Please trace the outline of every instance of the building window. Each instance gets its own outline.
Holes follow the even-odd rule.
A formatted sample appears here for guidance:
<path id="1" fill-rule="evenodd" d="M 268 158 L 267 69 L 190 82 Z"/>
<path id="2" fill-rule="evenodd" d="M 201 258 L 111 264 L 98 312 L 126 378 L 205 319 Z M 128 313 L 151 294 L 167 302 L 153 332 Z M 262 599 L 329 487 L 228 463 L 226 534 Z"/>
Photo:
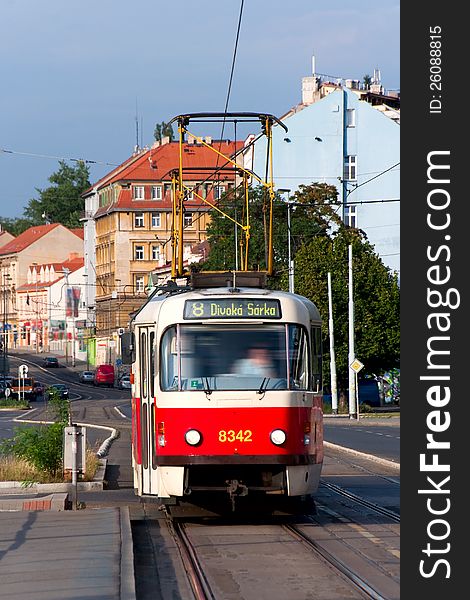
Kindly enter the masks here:
<path id="1" fill-rule="evenodd" d="M 160 260 L 161 256 L 161 246 L 159 245 L 152 245 L 151 248 L 151 258 L 156 261 Z"/>
<path id="2" fill-rule="evenodd" d="M 183 222 L 184 227 L 191 227 L 193 222 L 193 213 L 185 213 L 184 216 L 184 224 Z"/>
<path id="3" fill-rule="evenodd" d="M 164 186 L 164 193 L 165 195 L 170 194 L 172 186 L 172 184 L 170 183 L 165 183 Z"/>
<path id="4" fill-rule="evenodd" d="M 154 200 L 162 200 L 162 186 L 158 185 L 159 186 L 152 186 L 151 191 L 151 198 Z"/>
<path id="5" fill-rule="evenodd" d="M 159 228 L 161 225 L 161 213 L 153 212 L 151 214 L 151 227 L 154 228 Z"/>
<path id="6" fill-rule="evenodd" d="M 135 245 L 134 248 L 134 260 L 144 260 L 144 246 L 142 245 Z"/>
<path id="7" fill-rule="evenodd" d="M 193 195 L 194 190 L 194 186 L 187 186 L 186 193 L 186 200 L 193 200 L 194 198 L 194 193 Z"/>
<path id="8" fill-rule="evenodd" d="M 145 279 L 144 275 L 136 275 L 134 280 L 135 282 L 135 290 L 137 293 L 146 291 L 145 290 Z"/>
<path id="9" fill-rule="evenodd" d="M 134 200 L 144 200 L 145 197 L 144 192 L 144 186 L 133 186 L 132 191 L 133 192 L 132 196 Z"/>
<path id="10" fill-rule="evenodd" d="M 345 224 L 350 227 L 355 228 L 357 227 L 357 206 L 355 205 L 346 205 L 345 209 L 345 213 L 344 220 Z"/>
<path id="11" fill-rule="evenodd" d="M 134 222 L 135 229 L 136 228 L 143 228 L 144 226 L 144 213 L 135 213 Z"/>
<path id="12" fill-rule="evenodd" d="M 346 123 L 347 127 L 355 127 L 356 125 L 356 110 L 354 109 L 347 109 L 346 114 Z"/>
<path id="13" fill-rule="evenodd" d="M 225 186 L 217 185 L 215 185 L 214 188 L 214 199 L 216 200 L 220 200 L 225 191 Z"/>
<path id="14" fill-rule="evenodd" d="M 344 168 L 343 179 L 346 181 L 355 181 L 357 178 L 357 156 L 353 155 L 345 156 L 344 164 Z"/>

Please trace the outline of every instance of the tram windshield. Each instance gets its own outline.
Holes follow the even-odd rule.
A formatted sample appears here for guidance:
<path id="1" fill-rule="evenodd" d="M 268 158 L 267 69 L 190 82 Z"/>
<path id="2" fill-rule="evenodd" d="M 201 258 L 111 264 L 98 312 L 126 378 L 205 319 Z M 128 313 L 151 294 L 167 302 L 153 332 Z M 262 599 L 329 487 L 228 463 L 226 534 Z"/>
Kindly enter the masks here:
<path id="1" fill-rule="evenodd" d="M 161 341 L 160 354 L 160 373 L 162 390 L 169 391 L 185 390 L 190 391 L 204 390 L 207 394 L 217 390 L 255 390 L 261 393 L 265 390 L 308 390 L 311 385 L 309 374 L 310 368 L 309 348 L 306 330 L 299 325 L 285 324 L 237 327 L 208 325 L 182 325 L 173 326 L 166 330 Z"/>

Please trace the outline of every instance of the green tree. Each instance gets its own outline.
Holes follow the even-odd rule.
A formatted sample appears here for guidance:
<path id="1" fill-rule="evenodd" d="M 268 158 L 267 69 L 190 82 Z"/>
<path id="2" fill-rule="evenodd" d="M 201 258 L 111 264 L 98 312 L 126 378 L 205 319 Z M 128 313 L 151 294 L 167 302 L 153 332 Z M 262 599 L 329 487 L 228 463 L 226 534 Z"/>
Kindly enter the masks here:
<path id="1" fill-rule="evenodd" d="M 174 140 L 174 133 L 173 126 L 163 121 L 162 123 L 157 123 L 154 130 L 154 137 L 156 141 L 161 141 L 164 137 L 169 136 L 170 142 Z"/>
<path id="2" fill-rule="evenodd" d="M 53 185 L 45 189 L 35 188 L 39 195 L 39 199 L 31 199 L 24 211 L 24 216 L 33 224 L 42 224 L 46 221 L 62 224 L 68 228 L 80 227 L 80 216 L 84 209 L 84 201 L 80 195 L 91 185 L 89 181 L 89 170 L 83 161 L 79 161 L 76 166 L 70 166 L 63 161 L 59 161 L 59 169 L 49 177 L 49 182 Z"/>
<path id="3" fill-rule="evenodd" d="M 326 235 L 331 224 L 340 222 L 333 206 L 337 199 L 337 191 L 335 187 L 324 184 L 315 183 L 308 186 L 301 186 L 289 200 L 294 203 L 291 214 L 291 251 L 293 256 L 298 249 L 317 235 Z M 223 270 L 235 268 L 235 226 L 232 220 L 225 217 L 218 211 L 211 211 L 211 221 L 207 228 L 207 235 L 211 250 L 208 260 L 202 266 L 202 270 Z M 269 196 L 261 186 L 249 190 L 250 220 L 249 259 L 249 269 L 262 270 L 266 268 L 266 234 L 264 224 L 269 220 Z M 276 287 L 282 274 L 287 268 L 288 256 L 287 203 L 277 194 L 273 203 L 273 251 L 275 275 L 272 285 Z M 229 191 L 223 196 L 218 205 L 226 214 L 241 223 L 245 208 L 245 201 L 240 195 Z M 244 239 L 244 234 L 238 226 L 237 238 L 239 245 Z M 241 264 L 241 254 L 239 250 L 239 268 Z"/>
<path id="4" fill-rule="evenodd" d="M 363 84 L 366 90 L 369 90 L 372 80 L 371 76 L 369 74 L 365 74 L 363 78 Z"/>
<path id="5" fill-rule="evenodd" d="M 22 233 L 34 224 L 30 219 L 20 218 L 1 218 L 0 223 L 3 230 L 7 231 L 16 237 Z"/>
<path id="6" fill-rule="evenodd" d="M 344 387 L 348 381 L 348 248 L 351 243 L 353 250 L 353 280 L 355 335 L 355 354 L 365 366 L 365 372 L 378 374 L 395 367 L 399 366 L 400 334 L 400 304 L 398 280 L 396 274 L 392 274 L 375 252 L 373 247 L 360 231 L 342 226 L 333 236 L 316 237 L 297 252 L 295 259 L 295 288 L 296 292 L 309 298 L 317 305 L 322 315 L 325 365 L 324 374 L 328 378 L 329 368 L 328 306 L 327 274 L 331 271 L 335 350 L 338 376 Z"/>

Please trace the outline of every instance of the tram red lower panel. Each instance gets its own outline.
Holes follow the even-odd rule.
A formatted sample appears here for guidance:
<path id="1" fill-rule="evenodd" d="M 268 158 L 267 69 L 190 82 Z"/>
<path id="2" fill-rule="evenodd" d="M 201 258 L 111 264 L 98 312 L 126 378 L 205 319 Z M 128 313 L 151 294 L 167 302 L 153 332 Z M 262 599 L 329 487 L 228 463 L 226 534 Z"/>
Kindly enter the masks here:
<path id="1" fill-rule="evenodd" d="M 154 404 L 156 433 L 153 437 L 157 456 L 230 456 L 309 455 L 316 454 L 316 462 L 323 460 L 318 446 L 322 441 L 322 429 L 321 412 L 316 408 L 299 407 L 221 408 L 210 409 L 194 408 L 161 408 Z M 196 446 L 189 445 L 185 439 L 186 431 L 196 429 L 202 436 L 201 442 Z M 286 441 L 281 445 L 274 445 L 269 436 L 274 429 L 282 429 L 286 434 Z"/>

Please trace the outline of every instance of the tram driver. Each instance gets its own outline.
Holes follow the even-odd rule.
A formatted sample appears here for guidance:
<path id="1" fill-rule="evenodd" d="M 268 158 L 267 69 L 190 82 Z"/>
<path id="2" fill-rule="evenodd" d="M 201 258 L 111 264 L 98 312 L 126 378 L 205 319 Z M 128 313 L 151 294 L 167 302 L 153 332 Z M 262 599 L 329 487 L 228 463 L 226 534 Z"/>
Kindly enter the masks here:
<path id="1" fill-rule="evenodd" d="M 233 370 L 234 374 L 249 376 L 272 377 L 276 377 L 275 372 L 266 347 L 255 346 L 248 349 L 247 356 L 238 360 L 234 363 Z"/>

